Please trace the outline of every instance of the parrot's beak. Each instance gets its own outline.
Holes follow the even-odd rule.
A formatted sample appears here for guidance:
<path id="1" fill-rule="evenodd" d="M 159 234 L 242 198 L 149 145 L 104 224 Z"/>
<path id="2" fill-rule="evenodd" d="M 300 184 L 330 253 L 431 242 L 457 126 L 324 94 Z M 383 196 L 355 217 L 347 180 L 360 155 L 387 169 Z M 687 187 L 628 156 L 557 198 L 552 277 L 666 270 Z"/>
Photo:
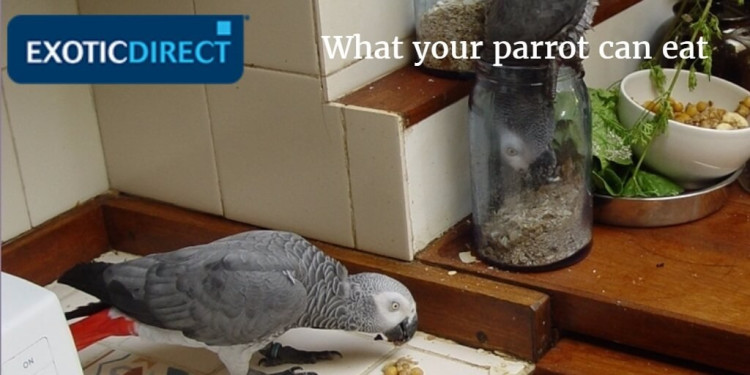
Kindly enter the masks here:
<path id="1" fill-rule="evenodd" d="M 410 318 L 405 319 L 395 327 L 385 332 L 384 334 L 388 341 L 398 345 L 405 343 L 411 339 L 415 334 L 417 330 L 418 325 L 418 321 L 415 315 L 413 318 L 409 319 Z"/>

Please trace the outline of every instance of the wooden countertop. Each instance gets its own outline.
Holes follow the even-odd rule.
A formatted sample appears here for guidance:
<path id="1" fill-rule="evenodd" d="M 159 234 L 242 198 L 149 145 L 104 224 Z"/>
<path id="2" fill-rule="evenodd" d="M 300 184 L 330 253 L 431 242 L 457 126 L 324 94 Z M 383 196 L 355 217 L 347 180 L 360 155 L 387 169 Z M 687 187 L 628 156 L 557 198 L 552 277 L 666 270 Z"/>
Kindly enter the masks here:
<path id="1" fill-rule="evenodd" d="M 741 373 L 750 372 L 750 195 L 735 184 L 729 187 L 730 198 L 723 208 L 709 217 L 688 224 L 659 228 L 629 228 L 595 225 L 593 245 L 588 256 L 575 265 L 555 271 L 539 273 L 519 273 L 500 271 L 480 262 L 464 265 L 457 254 L 472 247 L 467 222 L 417 256 L 423 262 L 473 273 L 504 282 L 532 288 L 549 294 L 552 299 L 553 323 L 557 328 L 616 342 Z"/>

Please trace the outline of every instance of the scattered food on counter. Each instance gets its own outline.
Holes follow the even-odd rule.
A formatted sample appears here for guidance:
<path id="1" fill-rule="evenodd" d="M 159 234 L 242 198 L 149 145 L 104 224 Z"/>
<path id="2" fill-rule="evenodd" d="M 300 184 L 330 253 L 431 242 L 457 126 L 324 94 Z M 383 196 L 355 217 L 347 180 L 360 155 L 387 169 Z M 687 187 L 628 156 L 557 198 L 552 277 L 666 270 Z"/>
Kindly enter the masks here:
<path id="1" fill-rule="evenodd" d="M 394 362 L 390 362 L 385 365 L 382 369 L 384 375 L 424 375 L 424 371 L 418 366 L 416 361 L 408 357 L 402 357 Z"/>
<path id="2" fill-rule="evenodd" d="M 459 259 L 460 259 L 462 263 L 466 263 L 467 264 L 477 262 L 478 260 L 470 251 L 459 252 Z"/>

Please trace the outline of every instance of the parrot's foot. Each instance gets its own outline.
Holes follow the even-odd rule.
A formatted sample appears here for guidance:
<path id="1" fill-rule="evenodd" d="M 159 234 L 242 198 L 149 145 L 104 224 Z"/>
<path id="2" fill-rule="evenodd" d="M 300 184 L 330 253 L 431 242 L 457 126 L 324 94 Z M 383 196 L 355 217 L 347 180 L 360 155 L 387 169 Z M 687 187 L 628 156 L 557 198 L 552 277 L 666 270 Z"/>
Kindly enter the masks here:
<path id="1" fill-rule="evenodd" d="M 259 364 L 268 367 L 283 364 L 312 364 L 322 360 L 331 360 L 337 357 L 342 357 L 341 353 L 337 351 L 302 351 L 288 346 L 284 346 L 278 343 L 271 343 L 259 351 L 265 358 L 261 359 Z"/>

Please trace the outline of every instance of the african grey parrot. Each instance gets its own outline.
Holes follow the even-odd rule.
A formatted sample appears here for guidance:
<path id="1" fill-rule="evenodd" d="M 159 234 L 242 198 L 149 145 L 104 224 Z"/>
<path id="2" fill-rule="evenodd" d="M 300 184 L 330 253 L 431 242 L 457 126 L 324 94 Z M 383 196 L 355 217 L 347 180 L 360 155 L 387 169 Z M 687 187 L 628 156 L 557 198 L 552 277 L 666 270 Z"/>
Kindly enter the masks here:
<path id="1" fill-rule="evenodd" d="M 500 140 L 500 144 L 490 147 L 499 147 L 500 165 L 496 166 L 506 182 L 517 181 L 516 185 L 536 187 L 557 178 L 557 161 L 552 145 L 556 126 L 554 105 L 558 65 L 565 61 L 542 59 L 517 59 L 509 58 L 501 61 L 505 69 L 492 71 L 493 78 L 501 89 L 493 91 L 491 111 L 488 133 L 499 132 L 488 138 Z M 485 48 L 483 60 L 494 64 L 495 51 L 491 47 L 497 40 L 512 44 L 516 42 L 553 41 L 561 42 L 566 41 L 577 42 L 590 27 L 598 4 L 598 0 L 489 0 L 485 23 Z M 513 89 L 519 82 L 528 83 L 525 87 Z"/>
<path id="2" fill-rule="evenodd" d="M 330 359 L 337 352 L 305 352 L 271 342 L 289 329 L 300 327 L 381 333 L 391 342 L 404 343 L 413 336 L 417 327 L 416 304 L 408 289 L 401 283 L 384 275 L 373 273 L 348 274 L 344 266 L 298 235 L 279 231 L 249 231 L 202 245 L 189 247 L 167 253 L 155 254 L 122 263 L 113 264 L 96 262 L 79 264 L 63 275 L 58 281 L 93 295 L 114 309 L 104 310 L 72 325 L 71 329 L 79 349 L 110 335 L 136 335 L 156 341 L 195 347 L 204 347 L 217 353 L 231 375 L 250 375 L 263 374 L 249 368 L 251 356 L 258 350 L 265 356 L 264 365 L 288 363 L 313 363 L 320 359 Z M 294 367 L 277 375 L 313 374 Z"/>

